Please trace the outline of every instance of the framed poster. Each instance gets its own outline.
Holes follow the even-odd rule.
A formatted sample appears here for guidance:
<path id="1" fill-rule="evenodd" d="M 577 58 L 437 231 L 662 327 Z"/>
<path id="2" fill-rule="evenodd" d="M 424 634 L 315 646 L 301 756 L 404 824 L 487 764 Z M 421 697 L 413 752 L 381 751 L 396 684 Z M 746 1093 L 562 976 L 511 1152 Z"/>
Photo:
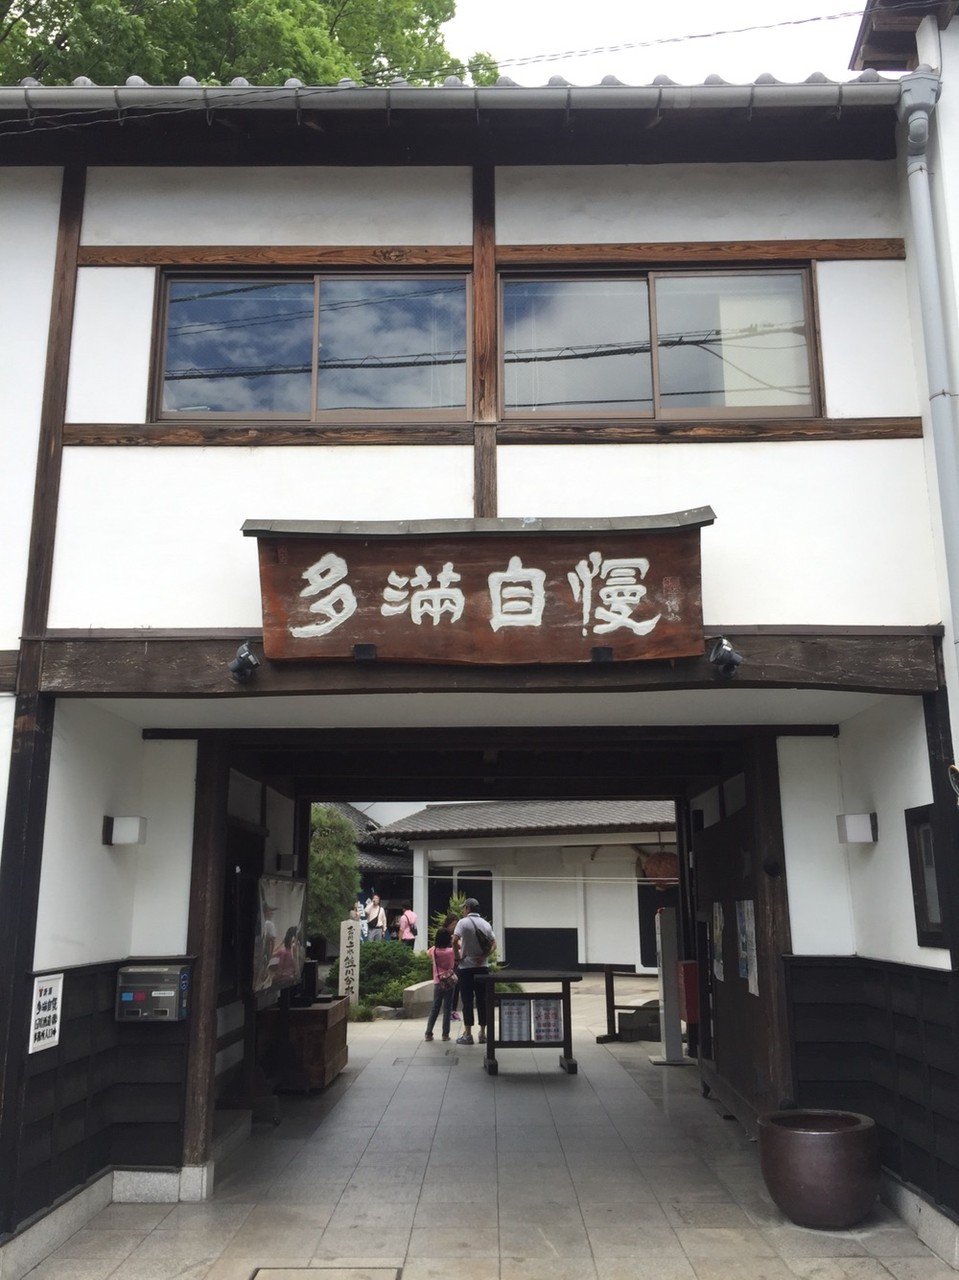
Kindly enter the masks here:
<path id="1" fill-rule="evenodd" d="M 564 1038 L 562 1003 L 562 997 L 539 997 L 532 1000 L 532 1040 L 537 1043 L 562 1043 Z"/>
<path id="2" fill-rule="evenodd" d="M 517 999 L 501 998 L 499 1005 L 500 1016 L 499 1037 L 500 1042 L 527 1042 L 531 1039 L 530 1026 L 530 1001 L 526 999 Z"/>
<path id="3" fill-rule="evenodd" d="M 35 977 L 31 1013 L 30 1037 L 28 1053 L 32 1054 L 39 1051 L 56 1046 L 59 1041 L 62 1001 L 63 973 Z"/>

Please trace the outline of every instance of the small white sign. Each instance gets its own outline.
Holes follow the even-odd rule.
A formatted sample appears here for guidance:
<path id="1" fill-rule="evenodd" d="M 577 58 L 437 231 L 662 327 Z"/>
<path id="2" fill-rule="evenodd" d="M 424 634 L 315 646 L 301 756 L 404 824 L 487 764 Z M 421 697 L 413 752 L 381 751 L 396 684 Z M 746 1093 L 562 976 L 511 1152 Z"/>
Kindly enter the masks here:
<path id="1" fill-rule="evenodd" d="M 340 955 L 338 995 L 348 997 L 351 1005 L 358 1005 L 359 997 L 360 935 L 360 926 L 357 920 L 349 919 L 341 922 L 340 941 Z"/>
<path id="2" fill-rule="evenodd" d="M 32 1004 L 29 1052 L 31 1054 L 57 1045 L 59 1041 L 62 1001 L 63 973 L 51 975 L 47 975 L 35 978 Z"/>

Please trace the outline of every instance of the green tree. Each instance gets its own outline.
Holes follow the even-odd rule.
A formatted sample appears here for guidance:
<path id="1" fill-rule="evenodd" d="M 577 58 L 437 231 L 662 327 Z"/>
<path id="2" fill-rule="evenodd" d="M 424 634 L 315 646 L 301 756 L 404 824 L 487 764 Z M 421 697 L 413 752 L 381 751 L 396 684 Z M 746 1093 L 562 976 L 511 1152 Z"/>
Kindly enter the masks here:
<path id="1" fill-rule="evenodd" d="M 348 820 L 330 806 L 315 803 L 311 810 L 311 830 L 309 860 L 307 936 L 321 935 L 329 940 L 338 939 L 340 924 L 346 918 L 356 901 L 360 886 L 355 832 Z"/>
<path id="2" fill-rule="evenodd" d="M 440 28 L 455 14 L 455 0 L 0 0 L 0 83 L 12 84 L 29 75 L 53 85 L 86 76 L 99 84 L 121 84 L 133 73 L 153 84 L 175 84 L 185 74 L 214 85 L 242 76 L 254 84 L 277 84 L 293 76 L 309 84 L 331 84 L 344 77 L 375 85 L 401 75 L 415 83 L 435 83 L 448 74 L 472 75 L 475 83 L 491 83 L 497 67 L 487 53 L 473 54 L 466 67 L 447 52 Z"/>

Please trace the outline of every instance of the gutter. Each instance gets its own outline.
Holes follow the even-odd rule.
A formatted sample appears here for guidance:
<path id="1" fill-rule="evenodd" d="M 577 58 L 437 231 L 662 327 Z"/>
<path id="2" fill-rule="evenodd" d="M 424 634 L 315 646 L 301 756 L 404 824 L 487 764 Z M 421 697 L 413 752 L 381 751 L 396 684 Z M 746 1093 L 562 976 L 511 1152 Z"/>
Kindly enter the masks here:
<path id="1" fill-rule="evenodd" d="M 907 187 L 914 230 L 914 247 L 930 404 L 930 418 L 940 501 L 953 645 L 959 640 L 959 450 L 957 446 L 954 407 L 958 393 L 952 384 L 946 341 L 945 311 L 936 248 L 936 234 L 927 151 L 930 133 L 930 119 L 942 88 L 938 77 L 929 67 L 923 66 L 902 80 L 898 116 L 906 127 L 907 165 Z"/>
<path id="2" fill-rule="evenodd" d="M 682 86 L 661 75 L 646 86 L 628 86 L 609 76 L 599 85 L 579 87 L 555 76 L 545 87 L 521 87 L 503 76 L 495 86 L 470 87 L 451 76 L 442 86 L 424 87 L 397 80 L 387 87 L 368 87 L 347 80 L 331 86 L 308 86 L 291 79 L 281 86 L 253 86 L 238 78 L 228 86 L 201 86 L 191 77 L 184 77 L 177 86 L 152 86 L 132 75 L 123 86 L 97 86 L 83 76 L 69 86 L 44 86 L 29 78 L 17 86 L 0 87 L 0 112 L 33 116 L 45 110 L 107 112 L 146 111 L 257 111 L 316 112 L 412 110 L 422 111 L 613 110 L 623 111 L 724 110 L 754 111 L 803 108 L 834 110 L 896 106 L 900 99 L 900 79 L 883 79 L 870 69 L 853 82 L 834 82 L 817 72 L 800 84 L 787 84 L 765 74 L 749 85 L 732 85 L 712 75 L 702 85 Z"/>

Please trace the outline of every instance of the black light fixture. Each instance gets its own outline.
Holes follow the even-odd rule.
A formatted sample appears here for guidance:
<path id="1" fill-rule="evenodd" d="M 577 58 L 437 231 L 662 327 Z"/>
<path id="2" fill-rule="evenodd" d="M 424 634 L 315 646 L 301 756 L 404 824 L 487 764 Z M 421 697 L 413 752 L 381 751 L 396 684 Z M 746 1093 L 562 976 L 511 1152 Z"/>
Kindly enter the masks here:
<path id="1" fill-rule="evenodd" d="M 235 657 L 227 665 L 234 682 L 242 684 L 252 679 L 256 668 L 260 666 L 260 661 L 252 651 L 249 642 L 245 642 L 237 649 Z"/>
<path id="2" fill-rule="evenodd" d="M 742 655 L 736 651 L 726 637 L 717 637 L 710 646 L 707 655 L 709 663 L 715 667 L 719 676 L 729 679 L 734 676 L 738 667 L 743 661 Z"/>

